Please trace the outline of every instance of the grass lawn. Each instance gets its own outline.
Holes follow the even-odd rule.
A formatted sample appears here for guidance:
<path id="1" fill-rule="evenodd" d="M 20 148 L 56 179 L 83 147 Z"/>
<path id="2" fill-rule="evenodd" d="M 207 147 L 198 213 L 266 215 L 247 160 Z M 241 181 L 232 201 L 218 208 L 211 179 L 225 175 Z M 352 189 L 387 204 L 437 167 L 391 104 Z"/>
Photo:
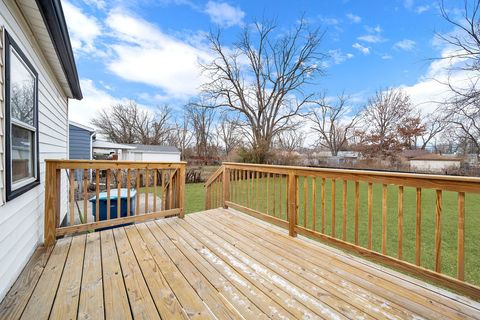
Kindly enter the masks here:
<path id="1" fill-rule="evenodd" d="M 185 210 L 186 214 L 191 213 L 205 210 L 205 206 L 204 183 L 192 183 L 186 184 L 185 195 Z"/>

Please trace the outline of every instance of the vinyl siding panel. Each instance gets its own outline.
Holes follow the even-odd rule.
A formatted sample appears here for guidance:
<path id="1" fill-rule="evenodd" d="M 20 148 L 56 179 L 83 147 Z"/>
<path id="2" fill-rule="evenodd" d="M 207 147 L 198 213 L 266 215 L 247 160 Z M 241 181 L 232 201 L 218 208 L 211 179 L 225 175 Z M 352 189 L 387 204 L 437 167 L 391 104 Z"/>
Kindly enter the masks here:
<path id="1" fill-rule="evenodd" d="M 68 100 L 57 79 L 53 77 L 54 73 L 46 62 L 45 58 L 17 6 L 10 0 L 0 0 L 0 28 L 4 28 L 20 47 L 38 73 L 39 142 L 40 178 L 40 185 L 10 201 L 5 202 L 5 181 L 4 136 L 5 132 L 3 115 L 4 109 L 3 101 L 4 93 L 4 67 L 0 64 L 0 173 L 0 262 L 0 301 L 4 297 L 35 249 L 43 240 L 44 214 L 44 203 L 45 159 L 68 159 Z M 62 172 L 61 213 L 63 219 L 67 207 L 66 174 Z M 3 45 L 1 45 L 1 61 L 3 61 L 4 54 Z"/>
<path id="2" fill-rule="evenodd" d="M 69 127 L 69 159 L 85 159 L 89 160 L 91 156 L 91 133 L 87 130 L 78 127 L 74 125 L 70 124 Z"/>

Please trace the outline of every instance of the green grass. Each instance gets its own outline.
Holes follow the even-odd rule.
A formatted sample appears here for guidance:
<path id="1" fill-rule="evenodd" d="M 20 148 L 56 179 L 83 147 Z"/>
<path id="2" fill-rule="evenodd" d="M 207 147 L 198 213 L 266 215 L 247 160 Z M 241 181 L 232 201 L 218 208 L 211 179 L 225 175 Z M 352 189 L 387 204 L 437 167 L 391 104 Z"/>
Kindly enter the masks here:
<path id="1" fill-rule="evenodd" d="M 231 197 L 235 202 L 247 206 L 245 189 L 248 189 L 249 198 L 253 193 L 259 201 L 251 203 L 249 207 L 265 213 L 273 215 L 286 220 L 286 178 L 282 178 L 282 184 L 277 177 L 275 185 L 270 181 L 268 190 L 269 196 L 267 202 L 267 192 L 266 179 L 259 179 L 255 186 L 249 181 L 248 186 L 244 183 L 233 182 L 234 190 Z M 480 258 L 480 196 L 467 193 L 465 201 L 465 281 L 480 285 L 480 269 L 478 265 Z M 457 258 L 457 193 L 444 191 L 442 202 L 443 210 L 441 220 L 442 237 L 441 250 L 441 272 L 456 278 Z M 434 269 L 435 190 L 423 189 L 422 194 L 421 249 L 421 265 L 430 269 Z M 306 179 L 307 185 L 306 201 L 304 201 L 304 179 L 300 177 L 299 182 L 300 197 L 298 215 L 298 224 L 303 226 L 305 220 L 307 228 L 321 231 L 322 227 L 321 218 L 322 209 L 321 200 L 321 179 L 317 177 L 316 186 L 316 223 L 313 227 L 313 215 L 312 178 Z M 411 263 L 415 263 L 415 228 L 416 194 L 415 188 L 405 187 L 404 192 L 403 235 L 403 259 Z M 387 255 L 397 257 L 398 243 L 398 236 L 397 199 L 398 187 L 389 185 L 387 201 Z M 372 249 L 381 253 L 382 227 L 382 184 L 373 184 L 372 234 Z M 359 244 L 363 247 L 367 247 L 368 234 L 367 194 L 368 183 L 360 183 L 359 220 Z M 354 182 L 347 182 L 347 189 L 346 240 L 354 243 Z M 335 233 L 337 238 L 342 238 L 343 207 L 343 181 L 337 179 L 335 198 Z M 332 235 L 332 182 L 326 179 L 325 190 L 325 234 Z M 276 210 L 274 215 L 273 208 L 274 197 Z M 303 213 L 305 204 L 307 213 L 305 217 Z"/>
<path id="2" fill-rule="evenodd" d="M 185 210 L 186 214 L 201 211 L 205 210 L 205 204 L 204 183 L 190 183 L 186 184 L 185 195 Z"/>

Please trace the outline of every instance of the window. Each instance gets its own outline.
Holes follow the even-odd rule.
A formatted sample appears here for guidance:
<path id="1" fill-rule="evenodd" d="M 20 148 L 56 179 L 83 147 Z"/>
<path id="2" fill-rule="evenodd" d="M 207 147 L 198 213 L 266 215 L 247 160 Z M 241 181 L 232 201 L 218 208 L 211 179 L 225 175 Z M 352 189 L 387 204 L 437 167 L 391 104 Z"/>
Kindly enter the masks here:
<path id="1" fill-rule="evenodd" d="M 6 180 L 7 201 L 12 199 L 34 187 L 39 184 L 38 139 L 38 108 L 37 104 L 38 78 L 36 71 L 23 53 L 6 32 L 5 39 L 6 46 L 5 49 L 5 86 L 6 100 L 5 116 L 6 158 Z"/>

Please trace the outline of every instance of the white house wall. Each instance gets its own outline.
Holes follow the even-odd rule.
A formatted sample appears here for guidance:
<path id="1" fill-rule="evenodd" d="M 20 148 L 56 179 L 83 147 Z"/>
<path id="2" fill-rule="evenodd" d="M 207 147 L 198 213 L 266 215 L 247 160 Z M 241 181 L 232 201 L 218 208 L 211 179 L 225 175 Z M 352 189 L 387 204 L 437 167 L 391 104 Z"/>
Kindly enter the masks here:
<path id="1" fill-rule="evenodd" d="M 44 199 L 45 159 L 66 159 L 68 155 L 68 110 L 67 99 L 40 50 L 20 12 L 16 5 L 10 0 L 0 0 L 0 29 L 5 29 L 20 47 L 38 73 L 39 141 L 40 178 L 41 184 L 11 201 L 5 202 L 4 145 L 4 109 L 3 98 L 5 93 L 3 81 L 0 82 L 0 182 L 0 301 L 4 297 L 35 249 L 43 240 L 44 216 Z M 62 187 L 61 204 L 62 219 L 66 212 L 67 204 L 67 196 L 66 189 Z M 1 46 L 1 60 L 4 61 L 4 46 Z M 0 64 L 1 74 L 0 79 L 4 80 L 4 70 Z M 66 176 L 62 173 L 62 185 L 66 185 Z M 3 43 L 3 31 L 1 37 Z"/>

